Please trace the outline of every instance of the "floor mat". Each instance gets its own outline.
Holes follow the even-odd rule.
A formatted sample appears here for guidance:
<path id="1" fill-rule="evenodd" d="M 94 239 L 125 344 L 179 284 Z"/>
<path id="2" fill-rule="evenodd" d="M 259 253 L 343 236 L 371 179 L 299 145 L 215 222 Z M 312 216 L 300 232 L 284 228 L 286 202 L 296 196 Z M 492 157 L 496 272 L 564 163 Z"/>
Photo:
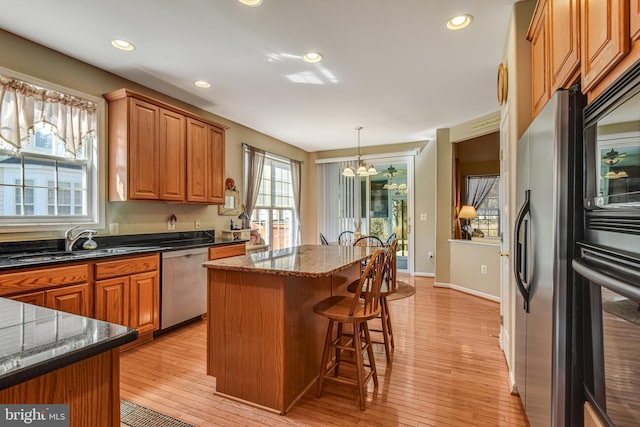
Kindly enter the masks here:
<path id="1" fill-rule="evenodd" d="M 169 416 L 157 412 L 134 403 L 126 400 L 121 400 L 121 423 L 131 427 L 195 427 L 190 424 L 178 420 Z"/>
<path id="2" fill-rule="evenodd" d="M 397 286 L 396 291 L 388 295 L 387 298 L 388 301 L 396 300 L 409 297 L 415 295 L 415 287 L 411 285 L 406 282 L 399 280 L 397 280 Z"/>

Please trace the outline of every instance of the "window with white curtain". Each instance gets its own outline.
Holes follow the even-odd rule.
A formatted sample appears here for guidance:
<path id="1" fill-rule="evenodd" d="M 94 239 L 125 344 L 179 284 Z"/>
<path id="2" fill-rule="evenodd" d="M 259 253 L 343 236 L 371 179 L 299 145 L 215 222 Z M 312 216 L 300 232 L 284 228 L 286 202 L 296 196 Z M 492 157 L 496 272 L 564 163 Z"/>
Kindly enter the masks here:
<path id="1" fill-rule="evenodd" d="M 100 104 L 96 98 L 87 95 L 86 99 L 75 93 L 68 93 L 63 89 L 53 88 L 0 74 L 0 231 L 14 231 L 8 227 L 23 226 L 32 229 L 47 229 L 54 225 L 96 224 L 99 220 L 98 205 L 98 111 Z"/>
<path id="2" fill-rule="evenodd" d="M 298 231 L 297 220 L 295 213 L 291 167 L 290 163 L 272 157 L 267 155 L 264 162 L 262 177 L 256 204 L 251 217 L 251 222 L 254 228 L 259 228 L 262 236 L 267 244 L 274 250 L 293 246 L 296 239 L 295 235 Z"/>
<path id="3" fill-rule="evenodd" d="M 345 177 L 341 173 L 346 166 L 353 162 L 343 161 L 317 164 L 319 195 L 318 203 L 320 208 L 318 222 L 321 227 L 320 232 L 330 241 L 337 241 L 340 233 L 344 231 L 355 231 L 361 215 L 357 214 L 361 205 L 361 187 L 357 184 L 360 180 L 353 177 Z"/>

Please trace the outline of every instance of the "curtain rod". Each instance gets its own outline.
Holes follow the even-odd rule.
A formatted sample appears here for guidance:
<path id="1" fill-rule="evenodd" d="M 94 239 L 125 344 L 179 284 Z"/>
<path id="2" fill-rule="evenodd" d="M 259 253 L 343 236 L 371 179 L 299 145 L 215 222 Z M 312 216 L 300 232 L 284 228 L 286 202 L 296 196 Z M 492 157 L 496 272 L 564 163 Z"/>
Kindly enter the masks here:
<path id="1" fill-rule="evenodd" d="M 250 145 L 246 143 L 242 143 L 242 146 L 244 150 L 248 150 L 250 148 L 258 152 L 265 154 L 265 156 L 271 157 L 273 159 L 281 161 L 286 161 L 297 162 L 304 165 L 304 161 L 290 158 L 258 148 Z"/>

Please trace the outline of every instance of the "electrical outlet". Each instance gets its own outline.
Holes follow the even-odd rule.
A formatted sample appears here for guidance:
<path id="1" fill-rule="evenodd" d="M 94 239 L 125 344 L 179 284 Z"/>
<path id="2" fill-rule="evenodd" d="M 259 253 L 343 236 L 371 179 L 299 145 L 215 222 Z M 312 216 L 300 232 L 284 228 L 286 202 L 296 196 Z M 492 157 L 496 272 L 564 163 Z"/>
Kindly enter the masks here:
<path id="1" fill-rule="evenodd" d="M 194 227 L 196 230 L 200 229 L 201 226 L 200 221 L 199 219 L 195 219 L 194 222 Z"/>
<path id="2" fill-rule="evenodd" d="M 432 252 L 428 252 L 428 258 L 431 260 L 433 260 L 434 256 L 434 253 Z"/>
<path id="3" fill-rule="evenodd" d="M 425 213 L 421 213 L 420 216 L 420 220 L 423 221 L 427 221 L 427 214 Z"/>
<path id="4" fill-rule="evenodd" d="M 481 274 L 487 274 L 487 265 L 481 265 Z"/>

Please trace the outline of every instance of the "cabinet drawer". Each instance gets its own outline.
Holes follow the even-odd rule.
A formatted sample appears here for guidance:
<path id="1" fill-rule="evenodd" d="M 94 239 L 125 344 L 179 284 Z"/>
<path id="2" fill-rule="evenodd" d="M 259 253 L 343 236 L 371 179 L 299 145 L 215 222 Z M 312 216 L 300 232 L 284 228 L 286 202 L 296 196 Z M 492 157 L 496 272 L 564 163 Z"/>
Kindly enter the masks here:
<path id="1" fill-rule="evenodd" d="M 111 261 L 96 263 L 95 268 L 95 280 L 101 280 L 116 277 L 158 270 L 159 262 L 159 254 L 154 254 L 154 255 L 122 259 Z"/>
<path id="2" fill-rule="evenodd" d="M 34 291 L 42 289 L 61 286 L 88 282 L 89 278 L 89 266 L 85 264 L 83 265 L 78 265 L 40 269 L 28 270 L 14 273 L 0 274 L 0 296 Z"/>
<path id="3" fill-rule="evenodd" d="M 209 247 L 209 260 L 212 260 L 224 258 L 240 255 L 244 255 L 246 247 L 244 242 L 241 244 L 234 244 L 225 246 L 215 247 Z"/>

